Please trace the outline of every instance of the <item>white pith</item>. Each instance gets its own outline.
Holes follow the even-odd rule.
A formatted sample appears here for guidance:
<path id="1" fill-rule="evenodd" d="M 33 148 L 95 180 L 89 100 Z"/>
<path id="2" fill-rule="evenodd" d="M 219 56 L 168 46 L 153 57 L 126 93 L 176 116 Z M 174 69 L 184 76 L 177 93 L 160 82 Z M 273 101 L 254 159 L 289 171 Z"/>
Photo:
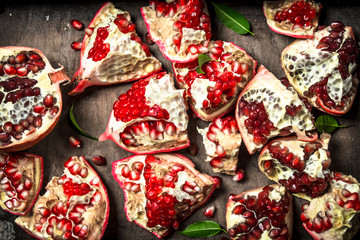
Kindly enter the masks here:
<path id="1" fill-rule="evenodd" d="M 279 202 L 280 201 L 282 196 L 285 195 L 285 191 L 286 191 L 285 187 L 279 185 L 275 187 L 272 187 L 274 188 L 270 191 L 269 192 L 269 198 L 271 201 L 274 200 L 277 202 Z"/>
<path id="2" fill-rule="evenodd" d="M 350 63 L 348 67 L 349 77 L 345 79 L 342 78 L 338 69 L 339 63 L 339 54 L 335 52 L 322 51 L 321 49 L 315 49 L 322 38 L 329 35 L 332 28 L 328 27 L 320 31 L 315 32 L 314 39 L 300 40 L 295 41 L 292 45 L 284 50 L 282 54 L 282 61 L 284 69 L 288 76 L 290 76 L 289 80 L 299 93 L 303 95 L 305 91 L 307 91 L 309 87 L 323 80 L 323 78 L 328 77 L 327 88 L 329 97 L 337 104 L 341 102 L 341 98 L 349 92 L 352 86 L 352 79 L 357 66 L 356 63 Z M 352 38 L 350 27 L 345 27 L 345 30 L 340 48 L 341 48 L 346 38 Z M 302 74 L 295 74 L 296 70 L 302 70 Z M 297 57 L 295 61 L 291 58 L 294 56 Z M 316 100 L 312 98 L 311 101 L 313 102 Z M 310 60 L 306 58 L 310 56 Z M 315 67 L 311 65 L 315 63 Z"/>
<path id="3" fill-rule="evenodd" d="M 86 39 L 86 46 L 82 51 L 84 54 L 81 59 L 81 65 L 83 68 L 82 78 L 91 80 L 92 84 L 111 83 L 126 81 L 132 79 L 136 79 L 147 76 L 151 73 L 161 69 L 161 63 L 152 56 L 147 56 L 140 43 L 129 39 L 134 32 L 122 33 L 114 22 L 118 14 L 122 14 L 130 21 L 130 16 L 128 12 L 117 9 L 111 4 L 102 10 L 101 15 L 97 16 L 93 26 L 94 30 L 92 35 Z M 108 27 L 107 29 L 109 33 L 108 37 L 103 41 L 110 44 L 110 50 L 106 57 L 100 61 L 94 62 L 92 58 L 88 58 L 88 54 L 91 48 L 93 48 L 97 34 L 97 30 L 101 27 Z"/>
<path id="4" fill-rule="evenodd" d="M 61 110 L 61 94 L 59 94 L 59 86 L 50 79 L 49 74 L 55 71 L 44 57 L 33 49 L 28 49 L 26 48 L 22 49 L 0 48 L 0 62 L 8 61 L 9 56 L 16 56 L 22 51 L 30 51 L 39 54 L 45 63 L 45 68 L 36 73 L 30 72 L 25 76 L 19 78 L 25 78 L 34 79 L 38 81 L 32 88 L 39 87 L 41 91 L 39 96 L 24 97 L 20 99 L 15 103 L 9 102 L 5 103 L 6 94 L 19 90 L 18 88 L 9 92 L 5 92 L 3 87 L 0 86 L 1 91 L 5 94 L 4 98 L 0 106 L 0 126 L 9 121 L 13 124 L 18 124 L 21 119 L 25 119 L 30 113 L 36 116 L 39 114 L 33 112 L 33 105 L 39 104 L 43 103 L 43 99 L 47 94 L 51 94 L 54 98 L 54 106 L 59 106 L 59 113 Z M 29 137 L 34 139 L 42 133 L 46 131 L 48 127 L 43 126 L 50 126 L 54 121 L 57 116 L 50 117 L 49 110 L 42 118 L 42 126 L 36 129 L 36 131 L 30 131 L 25 129 L 22 133 L 22 139 L 17 140 L 9 134 L 11 141 L 20 144 L 26 141 L 28 141 Z M 4 81 L 7 79 L 14 77 L 18 77 L 16 74 L 11 76 L 5 74 L 0 77 L 0 81 Z"/>
<path id="5" fill-rule="evenodd" d="M 209 103 L 210 105 L 210 102 L 207 97 L 208 93 L 208 88 L 213 87 L 215 87 L 216 82 L 206 79 L 196 78 L 191 86 L 190 90 L 191 96 L 195 103 L 194 107 L 196 108 L 194 109 L 199 109 L 203 108 L 203 101 L 207 100 Z"/>
<path id="6" fill-rule="evenodd" d="M 73 228 L 76 224 L 69 219 L 69 214 L 75 205 L 80 204 L 89 204 L 90 199 L 95 192 L 100 192 L 102 196 L 101 200 L 94 205 L 86 209 L 86 211 L 82 214 L 83 220 L 80 224 L 87 225 L 89 230 L 88 239 L 98 239 L 102 234 L 103 228 L 108 215 L 107 208 L 107 201 L 106 203 L 107 196 L 105 188 L 101 183 L 99 187 L 89 184 L 95 178 L 99 178 L 96 172 L 85 162 L 83 157 L 73 157 L 73 161 L 80 164 L 81 167 L 87 167 L 88 171 L 87 177 L 81 179 L 79 176 L 73 175 L 65 168 L 66 176 L 75 182 L 82 183 L 87 183 L 91 189 L 86 195 L 80 196 L 73 195 L 68 199 L 63 192 L 62 185 L 57 184 L 59 177 L 53 177 L 46 187 L 46 191 L 44 195 L 39 197 L 29 215 L 18 218 L 14 221 L 19 225 L 24 228 L 37 238 L 40 239 L 53 239 L 51 235 L 47 234 L 46 230 L 49 225 L 48 221 L 53 215 L 59 219 L 64 218 L 62 217 L 54 215 L 52 211 L 46 222 L 42 224 L 42 228 L 39 232 L 34 225 L 39 222 L 39 208 L 45 207 L 50 209 L 61 201 L 65 204 L 69 203 L 68 209 L 65 217 L 72 222 L 72 226 Z M 64 232 L 58 229 L 56 223 L 54 226 L 54 236 L 57 237 L 61 236 Z M 72 233 L 72 237 L 79 238 Z"/>

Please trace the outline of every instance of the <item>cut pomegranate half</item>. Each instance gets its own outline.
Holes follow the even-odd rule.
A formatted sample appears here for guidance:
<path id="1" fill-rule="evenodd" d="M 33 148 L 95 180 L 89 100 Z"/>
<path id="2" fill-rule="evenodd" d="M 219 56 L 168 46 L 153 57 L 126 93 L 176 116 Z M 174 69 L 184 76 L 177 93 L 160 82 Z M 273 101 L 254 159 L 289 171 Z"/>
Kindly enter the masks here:
<path id="1" fill-rule="evenodd" d="M 283 185 L 292 193 L 296 196 L 305 199 L 310 200 L 324 193 L 328 186 L 331 177 L 331 173 L 329 169 L 331 162 L 330 154 L 328 150 L 328 145 L 330 138 L 330 134 L 322 134 L 319 139 L 313 142 L 306 142 L 297 140 L 296 137 L 289 137 L 275 140 L 267 144 L 263 149 L 259 157 L 258 162 L 260 170 L 270 179 L 275 181 Z"/>
<path id="2" fill-rule="evenodd" d="M 209 61 L 202 66 L 203 73 L 197 73 L 198 59 L 188 63 L 173 63 L 173 67 L 177 83 L 180 88 L 186 89 L 186 96 L 189 97 L 189 105 L 198 117 L 206 121 L 212 121 L 217 117 L 221 117 L 233 109 L 239 93 L 255 74 L 257 62 L 251 57 L 241 48 L 230 42 L 219 41 L 211 41 L 208 47 L 209 56 L 215 61 Z"/>
<path id="3" fill-rule="evenodd" d="M 294 89 L 290 86 L 286 84 L 285 80 L 280 81 L 270 72 L 264 66 L 260 66 L 257 73 L 253 79 L 249 82 L 241 93 L 238 100 L 236 108 L 236 117 L 241 135 L 249 153 L 252 154 L 256 151 L 261 149 L 269 139 L 278 136 L 284 136 L 296 133 L 300 140 L 309 141 L 313 141 L 317 139 L 317 133 L 311 133 L 315 128 L 314 121 L 309 109 L 308 103 L 299 97 Z"/>
<path id="4" fill-rule="evenodd" d="M 24 47 L 9 46 L 0 48 L 0 101 L 2 112 L 0 118 L 0 151 L 11 152 L 21 151 L 31 147 L 41 140 L 52 131 L 59 119 L 62 108 L 62 99 L 59 84 L 65 81 L 70 81 L 63 68 L 53 69 L 44 54 L 36 49 Z"/>
<path id="5" fill-rule="evenodd" d="M 135 223 L 154 234 L 159 238 L 166 236 L 174 229 L 178 228 L 180 223 L 189 216 L 209 199 L 215 188 L 215 181 L 208 175 L 199 173 L 194 167 L 193 161 L 179 154 L 158 154 L 156 155 L 136 155 L 120 160 L 113 162 L 113 167 L 112 172 L 114 177 L 119 183 L 125 194 L 125 210 L 128 220 Z"/>
<path id="6" fill-rule="evenodd" d="M 148 45 L 144 43 L 136 33 L 135 28 L 135 24 L 131 22 L 131 18 L 129 13 L 115 8 L 113 4 L 109 2 L 102 6 L 86 30 L 81 49 L 80 66 L 73 78 L 77 85 L 69 94 L 74 95 L 81 93 L 88 87 L 92 85 L 108 85 L 132 81 L 146 77 L 161 70 L 161 63 L 150 53 Z"/>
<path id="7" fill-rule="evenodd" d="M 39 197 L 31 211 L 25 216 L 20 217 L 15 220 L 16 223 L 31 235 L 38 239 L 70 239 L 74 240 L 79 239 L 101 239 L 107 224 L 109 212 L 109 204 L 107 192 L 103 183 L 99 176 L 83 157 L 72 157 L 64 163 L 65 169 L 64 174 L 60 177 L 53 177 L 46 187 L 47 191 L 44 195 Z"/>
<path id="8" fill-rule="evenodd" d="M 263 8 L 264 14 L 267 20 L 267 23 L 271 30 L 277 33 L 297 38 L 314 38 L 314 32 L 318 25 L 318 21 L 322 5 L 315 2 L 311 0 L 281 0 L 277 1 L 263 1 Z"/>
<path id="9" fill-rule="evenodd" d="M 291 84 L 300 94 L 308 99 L 312 105 L 320 110 L 333 115 L 341 115 L 348 112 L 354 100 L 359 83 L 359 78 L 357 70 L 357 59 L 359 55 L 359 50 L 351 27 L 345 27 L 341 22 L 333 22 L 330 26 L 316 32 L 314 39 L 302 40 L 297 40 L 283 50 L 281 60 L 283 68 Z"/>
<path id="10" fill-rule="evenodd" d="M 293 202 L 291 194 L 282 186 L 274 184 L 244 192 L 231 198 L 226 205 L 226 217 L 227 231 L 232 239 L 280 239 L 287 240 L 291 239 L 293 218 Z"/>
<path id="11" fill-rule="evenodd" d="M 360 194 L 360 185 L 356 179 L 349 175 L 345 175 L 338 172 L 334 172 L 330 184 L 330 188 L 329 192 L 322 196 L 314 199 L 309 203 L 304 204 L 302 207 L 302 213 L 299 215 L 304 227 L 315 240 L 319 240 L 323 239 L 330 240 L 351 240 L 360 228 L 360 202 L 359 198 Z"/>
<path id="12" fill-rule="evenodd" d="M 35 202 L 41 188 L 43 177 L 43 158 L 29 153 L 0 153 L 0 205 L 4 210 L 16 215 L 25 215 L 32 207 Z"/>
<path id="13" fill-rule="evenodd" d="M 172 151 L 188 147 L 190 144 L 187 132 L 188 117 L 186 111 L 186 105 L 183 96 L 184 90 L 178 90 L 174 88 L 173 75 L 162 72 L 154 75 L 146 79 L 134 83 L 130 89 L 125 93 L 120 95 L 114 104 L 106 131 L 99 137 L 99 141 L 112 140 L 123 149 L 137 154 L 142 153 L 152 153 Z"/>
<path id="14" fill-rule="evenodd" d="M 210 166 L 211 165 L 214 172 L 218 172 L 227 174 L 234 175 L 236 170 L 238 159 L 238 155 L 239 149 L 241 142 L 241 136 L 238 129 L 237 125 L 236 120 L 233 116 L 228 116 L 223 118 L 216 118 L 207 128 L 203 129 L 197 129 L 203 138 L 203 142 L 207 156 L 206 161 L 210 162 Z"/>
<path id="15" fill-rule="evenodd" d="M 158 45 L 160 50 L 166 58 L 172 62 L 188 62 L 197 59 L 198 54 L 205 52 L 211 36 L 211 23 L 206 4 L 203 0 L 177 0 L 164 2 L 156 0 L 149 0 L 149 6 L 141 8 L 141 13 L 144 19 L 149 34 L 152 40 Z"/>

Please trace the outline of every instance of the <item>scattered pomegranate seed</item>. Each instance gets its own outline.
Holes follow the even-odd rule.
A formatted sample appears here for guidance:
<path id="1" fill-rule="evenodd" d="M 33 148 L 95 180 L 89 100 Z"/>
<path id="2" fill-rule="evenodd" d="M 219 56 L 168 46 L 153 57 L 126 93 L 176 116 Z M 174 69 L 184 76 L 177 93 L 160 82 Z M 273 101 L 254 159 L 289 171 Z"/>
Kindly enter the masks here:
<path id="1" fill-rule="evenodd" d="M 71 45 L 71 48 L 77 51 L 81 50 L 82 44 L 82 43 L 77 41 L 73 41 Z"/>
<path id="2" fill-rule="evenodd" d="M 82 146 L 82 142 L 78 139 L 73 136 L 70 136 L 69 139 L 70 144 L 72 148 L 80 148 Z"/>
<path id="3" fill-rule="evenodd" d="M 106 164 L 106 160 L 103 156 L 99 155 L 96 155 L 92 157 L 92 162 L 96 165 L 101 166 Z"/>
<path id="4" fill-rule="evenodd" d="M 83 28 L 83 24 L 78 20 L 76 19 L 72 19 L 71 22 L 72 27 L 77 30 L 79 30 Z"/>
<path id="5" fill-rule="evenodd" d="M 92 34 L 94 30 L 94 28 L 92 27 L 89 27 L 85 28 L 85 34 L 90 37 Z"/>
<path id="6" fill-rule="evenodd" d="M 204 216 L 208 218 L 212 218 L 214 215 L 215 210 L 215 206 L 211 206 L 207 208 L 206 208 L 203 213 Z"/>
<path id="7" fill-rule="evenodd" d="M 235 198 L 236 194 L 235 194 L 229 194 L 228 199 L 229 202 L 234 196 Z"/>
<path id="8" fill-rule="evenodd" d="M 198 152 L 199 149 L 196 143 L 191 143 L 189 148 L 188 149 L 189 154 L 193 156 L 196 156 Z"/>
<path id="9" fill-rule="evenodd" d="M 222 179 L 218 176 L 214 176 L 212 177 L 215 182 L 215 186 L 218 190 L 220 188 L 222 183 Z"/>
<path id="10" fill-rule="evenodd" d="M 151 38 L 149 34 L 150 33 L 146 33 L 145 35 L 147 43 L 150 44 L 150 45 L 154 43 Z"/>
<path id="11" fill-rule="evenodd" d="M 243 169 L 239 169 L 235 174 L 233 178 L 233 181 L 237 181 L 235 182 L 242 180 L 244 176 L 244 171 Z"/>

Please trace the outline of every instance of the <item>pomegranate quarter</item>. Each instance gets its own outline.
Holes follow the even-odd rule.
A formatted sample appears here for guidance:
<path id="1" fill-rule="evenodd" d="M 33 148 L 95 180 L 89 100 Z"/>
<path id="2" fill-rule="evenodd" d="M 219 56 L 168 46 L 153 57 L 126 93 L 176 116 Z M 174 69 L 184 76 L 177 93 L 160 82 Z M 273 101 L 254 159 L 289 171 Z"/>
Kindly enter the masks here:
<path id="1" fill-rule="evenodd" d="M 318 21 L 322 5 L 315 2 L 311 0 L 281 0 L 277 1 L 264 1 L 263 5 L 263 9 L 265 16 L 267 20 L 267 23 L 271 30 L 280 34 L 286 35 L 297 38 L 313 38 L 315 29 L 318 25 Z"/>
<path id="2" fill-rule="evenodd" d="M 202 65 L 202 69 L 203 73 L 199 73 L 195 70 L 198 66 L 198 60 L 186 63 L 173 63 L 173 68 L 176 78 L 177 83 L 179 87 L 186 90 L 186 95 L 189 99 L 189 104 L 191 108 L 200 119 L 207 121 L 211 121 L 226 114 L 234 108 L 236 100 L 240 92 L 248 82 L 254 76 L 257 62 L 252 58 L 241 48 L 230 42 L 218 41 L 211 41 L 208 47 L 208 54 L 212 60 Z"/>
<path id="3" fill-rule="evenodd" d="M 4 210 L 16 215 L 25 215 L 32 207 L 35 202 L 41 188 L 43 177 L 43 161 L 42 157 L 27 153 L 2 153 L 0 156 L 0 205 Z"/>
<path id="4" fill-rule="evenodd" d="M 274 184 L 260 188 L 247 191 L 232 197 L 228 202 L 226 206 L 226 219 L 227 231 L 232 239 L 263 239 L 290 240 L 292 235 L 293 213 L 293 202 L 291 194 L 282 186 Z"/>
<path id="5" fill-rule="evenodd" d="M 114 162 L 112 172 L 115 179 L 120 185 L 124 192 L 125 198 L 125 210 L 128 220 L 135 223 L 154 234 L 159 238 L 166 236 L 174 229 L 178 229 L 180 223 L 206 202 L 212 194 L 215 188 L 215 181 L 208 175 L 199 173 L 194 167 L 194 164 L 187 158 L 178 154 L 158 154 L 156 155 L 136 155 Z"/>
<path id="6" fill-rule="evenodd" d="M 329 169 L 331 162 L 330 154 L 328 150 L 327 151 L 330 138 L 330 134 L 323 134 L 320 139 L 319 139 L 314 142 L 305 142 L 297 140 L 296 137 L 290 137 L 281 139 L 277 139 L 267 144 L 263 149 L 259 157 L 258 162 L 260 170 L 270 179 L 275 181 L 286 187 L 293 194 L 298 197 L 309 200 L 322 194 L 323 194 L 327 187 L 331 176 L 331 173 Z"/>
<path id="7" fill-rule="evenodd" d="M 199 53 L 206 52 L 211 35 L 211 23 L 207 7 L 203 0 L 178 0 L 165 2 L 156 0 L 149 0 L 149 6 L 141 8 L 141 13 L 144 19 L 149 35 L 153 41 L 158 45 L 160 50 L 166 58 L 172 62 L 188 62 L 197 59 Z"/>
<path id="8" fill-rule="evenodd" d="M 315 129 L 314 121 L 310 111 L 310 106 L 304 98 L 300 98 L 294 89 L 285 81 L 280 81 L 270 72 L 264 66 L 260 66 L 257 73 L 253 79 L 249 82 L 241 93 L 238 100 L 236 108 L 236 118 L 243 141 L 245 144 L 249 153 L 252 154 L 256 151 L 261 149 L 264 144 L 271 138 L 278 136 L 285 136 L 295 133 L 299 139 L 306 141 L 313 141 L 317 139 L 317 133 L 310 132 Z"/>
<path id="9" fill-rule="evenodd" d="M 70 81 L 63 68 L 53 69 L 44 54 L 36 49 L 24 47 L 0 47 L 0 107 L 2 110 L 0 116 L 0 152 L 12 152 L 21 151 L 30 148 L 50 133 L 55 126 L 60 116 L 62 108 L 62 99 L 59 84 L 65 81 Z"/>
<path id="10" fill-rule="evenodd" d="M 80 66 L 73 78 L 77 85 L 69 94 L 74 95 L 81 93 L 88 87 L 92 85 L 108 85 L 132 81 L 146 77 L 161 70 L 161 63 L 150 53 L 148 45 L 142 42 L 135 31 L 136 26 L 131 20 L 130 14 L 128 12 L 116 9 L 112 3 L 108 2 L 102 6 L 90 24 L 86 29 L 81 49 L 80 62 Z"/>
<path id="11" fill-rule="evenodd" d="M 179 90 L 175 89 L 172 75 L 162 72 L 154 75 L 146 79 L 141 80 L 133 84 L 131 88 L 125 93 L 120 95 L 114 104 L 106 131 L 99 137 L 99 141 L 112 140 L 123 149 L 137 154 L 148 153 L 166 152 L 184 148 L 190 145 L 187 132 L 188 118 L 186 111 L 186 105 L 183 96 L 184 90 Z"/>
<path id="12" fill-rule="evenodd" d="M 65 168 L 64 173 L 61 177 L 53 177 L 46 187 L 46 193 L 42 196 L 40 196 L 31 211 L 25 216 L 17 218 L 15 222 L 32 236 L 38 239 L 69 239 L 74 240 L 78 239 L 101 240 L 107 224 L 109 212 L 109 204 L 107 192 L 103 183 L 99 176 L 83 157 L 72 157 L 64 163 Z"/>
<path id="13" fill-rule="evenodd" d="M 349 175 L 347 175 L 337 172 L 333 172 L 330 184 L 330 190 L 324 195 L 314 199 L 309 203 L 304 204 L 302 207 L 302 212 L 300 215 L 300 219 L 303 223 L 304 227 L 315 240 L 319 240 L 323 239 L 330 240 L 350 240 L 355 236 L 360 227 L 360 223 L 359 219 L 360 213 L 360 202 L 359 198 L 360 192 L 360 185 L 356 179 Z"/>
<path id="14" fill-rule="evenodd" d="M 341 115 L 346 113 L 351 107 L 355 97 L 359 83 L 359 79 L 357 67 L 357 62 L 359 54 L 359 49 L 355 40 L 352 28 L 344 26 L 341 22 L 334 22 L 328 27 L 319 29 L 315 34 L 315 38 L 306 40 L 297 40 L 283 50 L 281 58 L 282 66 L 291 84 L 298 92 L 302 96 L 308 99 L 311 105 L 323 111 L 333 115 Z"/>

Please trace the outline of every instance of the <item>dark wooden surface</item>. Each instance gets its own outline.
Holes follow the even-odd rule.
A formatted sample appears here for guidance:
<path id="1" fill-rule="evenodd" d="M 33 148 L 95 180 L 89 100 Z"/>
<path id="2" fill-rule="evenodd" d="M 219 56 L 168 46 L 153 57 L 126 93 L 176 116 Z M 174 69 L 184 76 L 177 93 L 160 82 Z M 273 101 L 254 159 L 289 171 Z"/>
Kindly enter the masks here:
<path id="1" fill-rule="evenodd" d="M 123 209 L 124 202 L 123 193 L 111 174 L 111 162 L 132 155 L 121 149 L 111 141 L 99 142 L 83 138 L 84 146 L 80 149 L 72 149 L 68 142 L 68 137 L 76 134 L 71 128 L 67 120 L 68 111 L 73 101 L 75 108 L 75 115 L 81 127 L 93 136 L 98 136 L 105 130 L 112 105 L 118 95 L 125 92 L 132 84 L 128 83 L 106 87 L 91 87 L 78 97 L 70 97 L 66 94 L 71 90 L 71 86 L 62 86 L 64 105 L 61 119 L 51 134 L 27 151 L 44 157 L 44 188 L 49 180 L 54 176 L 59 176 L 63 170 L 63 163 L 72 155 L 82 155 L 89 159 L 96 154 L 100 154 L 106 157 L 108 163 L 104 166 L 94 166 L 106 184 L 110 200 L 110 213 L 109 222 L 103 239 L 157 239 L 154 235 L 134 224 L 127 221 Z M 85 25 L 89 24 L 94 15 L 103 3 L 95 1 L 80 2 L 74 1 L 65 3 L 40 2 L 26 3 L 13 3 L 3 4 L 4 10 L 0 15 L 0 46 L 18 45 L 37 48 L 44 52 L 54 67 L 59 63 L 65 66 L 70 77 L 74 74 L 79 65 L 79 53 L 70 48 L 71 41 L 82 41 L 83 31 L 76 31 L 69 24 L 70 20 L 74 18 L 81 20 Z M 224 27 L 215 17 L 212 7 L 211 9 L 213 39 L 220 39 L 233 42 L 242 47 L 253 57 L 279 77 L 284 76 L 280 63 L 280 55 L 282 50 L 295 39 L 274 33 L 268 28 L 262 10 L 261 1 L 241 1 L 233 2 L 227 1 L 226 4 L 241 12 L 249 21 L 255 36 L 247 35 L 239 35 Z M 360 165 L 358 164 L 360 151 L 360 114 L 359 97 L 358 95 L 351 110 L 346 115 L 337 118 L 342 125 L 355 124 L 351 127 L 340 129 L 333 134 L 330 144 L 330 150 L 333 162 L 330 168 L 337 171 L 341 171 L 360 179 Z M 233 182 L 231 176 L 221 175 L 223 182 L 222 188 L 213 195 L 212 199 L 181 225 L 180 230 L 193 222 L 206 219 L 201 213 L 207 206 L 215 205 L 216 213 L 213 219 L 225 227 L 225 207 L 229 193 L 239 193 L 249 189 L 263 186 L 271 182 L 259 170 L 257 164 L 258 152 L 250 157 L 243 144 L 240 149 L 239 166 L 245 169 L 246 179 L 238 183 Z M 355 1 L 323 1 L 324 7 L 320 21 L 321 24 L 328 24 L 335 20 L 339 20 L 353 27 L 356 36 L 360 37 L 360 4 Z M 188 156 L 193 160 L 198 170 L 211 175 L 218 175 L 213 173 L 208 163 L 204 162 L 205 156 L 201 138 L 196 130 L 196 126 L 205 127 L 206 123 L 200 120 L 190 119 L 189 129 L 190 137 L 200 148 L 198 155 L 194 157 L 187 154 L 186 150 L 178 151 Z M 139 8 L 146 5 L 147 1 L 132 1 L 128 2 L 115 2 L 115 6 L 124 10 L 129 11 L 137 26 L 137 31 L 144 41 L 146 30 Z M 300 208 L 303 202 L 295 197 L 293 240 L 312 239 L 302 227 L 299 220 Z M 150 47 L 153 54 L 161 60 L 165 70 L 171 72 L 171 64 L 161 54 L 155 44 Z M 15 224 L 14 224 L 17 239 L 33 239 Z M 15 217 L 0 209 L 0 220 L 14 221 Z M 175 231 L 166 239 L 188 239 Z M 219 239 L 227 234 L 223 233 L 209 239 Z M 314 115 L 319 115 L 319 111 L 313 110 Z M 359 233 L 354 239 L 360 239 Z"/>

